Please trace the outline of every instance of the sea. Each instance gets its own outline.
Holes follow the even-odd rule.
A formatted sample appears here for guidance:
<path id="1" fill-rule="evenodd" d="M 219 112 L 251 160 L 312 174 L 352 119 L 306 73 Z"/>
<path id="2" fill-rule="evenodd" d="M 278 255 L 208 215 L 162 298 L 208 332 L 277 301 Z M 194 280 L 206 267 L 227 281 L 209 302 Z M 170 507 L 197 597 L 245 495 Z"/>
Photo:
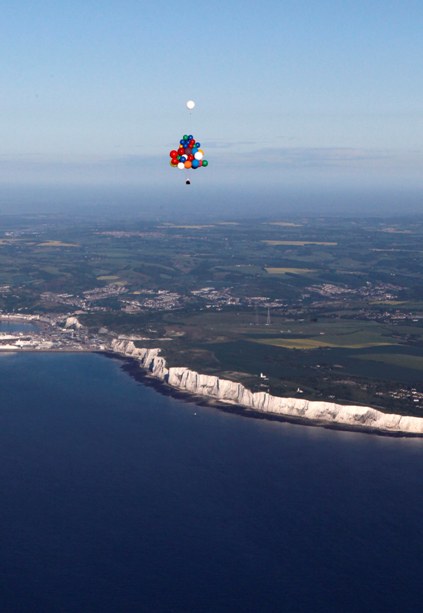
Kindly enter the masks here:
<path id="1" fill-rule="evenodd" d="M 19 320 L 0 320 L 0 334 L 12 334 L 20 332 L 27 334 L 38 330 L 37 326 L 29 321 L 26 322 L 18 319 Z"/>
<path id="2" fill-rule="evenodd" d="M 174 398 L 132 378 L 122 367 L 122 361 L 97 354 L 5 353 L 0 354 L 0 609 L 1 613 L 52 612 L 105 613 L 348 612 L 416 612 L 423 602 L 423 439 L 397 438 L 323 429 L 243 416 Z"/>

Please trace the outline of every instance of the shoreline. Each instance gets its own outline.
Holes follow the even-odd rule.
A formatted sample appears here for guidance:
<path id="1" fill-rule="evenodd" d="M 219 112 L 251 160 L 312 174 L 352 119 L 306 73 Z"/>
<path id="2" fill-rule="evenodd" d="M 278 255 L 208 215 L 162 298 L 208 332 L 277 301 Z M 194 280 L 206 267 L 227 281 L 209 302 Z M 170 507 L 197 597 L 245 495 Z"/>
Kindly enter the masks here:
<path id="1" fill-rule="evenodd" d="M 353 405 L 340 405 L 330 402 L 274 396 L 266 392 L 252 392 L 241 384 L 212 375 L 203 375 L 183 367 L 168 367 L 160 349 L 137 348 L 132 341 L 115 338 L 99 347 L 83 343 L 77 345 L 56 347 L 27 346 L 0 348 L 0 355 L 23 353 L 94 353 L 118 360 L 122 363 L 122 369 L 137 381 L 154 388 L 160 393 L 200 406 L 208 406 L 225 412 L 252 418 L 351 432 L 356 432 L 394 437 L 423 438 L 423 417 L 387 413 L 373 407 Z"/>
<path id="2" fill-rule="evenodd" d="M 330 430 L 349 432 L 398 438 L 423 438 L 423 434 L 403 431 L 392 431 L 351 424 L 332 423 L 295 416 L 273 414 L 245 407 L 239 404 L 226 402 L 210 397 L 200 395 L 176 388 L 154 376 L 146 369 L 141 366 L 138 359 L 130 356 L 126 356 L 111 350 L 94 352 L 100 355 L 119 361 L 121 365 L 121 369 L 131 377 L 142 384 L 155 389 L 159 393 L 183 401 L 188 404 L 213 408 L 223 412 L 253 419 L 258 419 L 311 427 L 318 427 Z"/>

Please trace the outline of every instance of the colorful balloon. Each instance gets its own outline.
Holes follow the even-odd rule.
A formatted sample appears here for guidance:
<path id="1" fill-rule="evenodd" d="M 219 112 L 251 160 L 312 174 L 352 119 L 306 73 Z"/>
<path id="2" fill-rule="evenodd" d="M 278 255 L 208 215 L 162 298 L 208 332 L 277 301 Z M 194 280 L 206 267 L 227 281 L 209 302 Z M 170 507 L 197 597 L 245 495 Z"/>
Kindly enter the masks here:
<path id="1" fill-rule="evenodd" d="M 201 167 L 208 167 L 208 161 L 204 159 L 204 151 L 200 147 L 200 143 L 195 141 L 194 137 L 190 134 L 184 134 L 179 142 L 177 149 L 172 149 L 169 154 L 170 158 L 170 165 L 175 168 L 182 169 L 191 169 L 195 170 Z"/>

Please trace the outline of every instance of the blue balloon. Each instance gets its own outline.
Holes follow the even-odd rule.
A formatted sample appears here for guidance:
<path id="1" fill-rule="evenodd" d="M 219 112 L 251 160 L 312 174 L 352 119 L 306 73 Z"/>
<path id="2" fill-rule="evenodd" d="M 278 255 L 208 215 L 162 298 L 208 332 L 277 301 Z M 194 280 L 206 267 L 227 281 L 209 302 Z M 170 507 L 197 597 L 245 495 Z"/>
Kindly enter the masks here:
<path id="1" fill-rule="evenodd" d="M 187 161 L 187 158 L 184 154 L 182 157 L 181 155 L 180 161 L 183 162 Z"/>
<path id="2" fill-rule="evenodd" d="M 195 147 L 197 147 L 197 149 L 201 147 L 201 143 L 197 142 L 195 143 Z"/>
<path id="3" fill-rule="evenodd" d="M 193 160 L 192 163 L 192 168 L 195 169 L 199 167 L 199 161 L 197 160 Z"/>

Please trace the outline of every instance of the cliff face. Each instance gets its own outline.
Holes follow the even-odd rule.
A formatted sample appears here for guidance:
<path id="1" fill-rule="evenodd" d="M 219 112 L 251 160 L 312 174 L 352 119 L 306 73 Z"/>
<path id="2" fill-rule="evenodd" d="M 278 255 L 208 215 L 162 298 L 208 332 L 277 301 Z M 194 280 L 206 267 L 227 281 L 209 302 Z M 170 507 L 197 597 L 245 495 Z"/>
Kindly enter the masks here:
<path id="1" fill-rule="evenodd" d="M 218 400 L 225 403 L 235 404 L 255 411 L 313 422 L 323 425 L 333 425 L 385 432 L 423 435 L 423 418 L 384 413 L 369 407 L 345 406 L 327 402 L 311 401 L 304 399 L 277 397 L 264 392 L 253 393 L 241 384 L 213 376 L 206 375 L 181 367 L 167 368 L 165 360 L 160 354 L 160 349 L 136 348 L 132 341 L 113 340 L 111 348 L 114 352 L 135 358 L 140 361 L 140 366 L 153 376 L 180 390 Z"/>
<path id="2" fill-rule="evenodd" d="M 148 349 L 144 348 L 136 348 L 133 341 L 119 340 L 113 340 L 111 346 L 112 351 L 138 359 L 142 368 L 150 372 L 154 377 L 164 381 L 168 373 L 165 360 L 163 357 L 159 356 L 160 350 L 159 348 Z"/>
<path id="3" fill-rule="evenodd" d="M 78 317 L 70 316 L 72 317 L 67 317 L 64 327 L 67 328 L 74 328 L 78 330 L 79 329 L 83 327 L 82 325 L 77 318 Z"/>

